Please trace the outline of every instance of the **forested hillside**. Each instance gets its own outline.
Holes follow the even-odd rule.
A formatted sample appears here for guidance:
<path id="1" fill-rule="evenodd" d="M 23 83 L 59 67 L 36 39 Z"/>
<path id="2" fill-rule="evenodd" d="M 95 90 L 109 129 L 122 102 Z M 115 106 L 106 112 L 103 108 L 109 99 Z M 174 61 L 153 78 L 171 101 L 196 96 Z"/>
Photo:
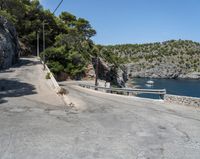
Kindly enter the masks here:
<path id="1" fill-rule="evenodd" d="M 0 16 L 4 17 L 9 21 L 13 23 L 17 31 L 21 51 L 21 55 L 36 55 L 37 37 L 38 33 L 40 37 L 40 47 L 41 57 L 44 58 L 47 64 L 55 75 L 57 77 L 65 75 L 67 77 L 75 79 L 84 77 L 88 71 L 88 65 L 91 65 L 93 60 L 93 66 L 96 66 L 94 62 L 97 56 L 100 58 L 100 63 L 104 65 L 104 69 L 99 68 L 101 74 L 98 76 L 104 79 L 109 79 L 116 82 L 119 76 L 123 77 L 126 69 L 127 68 L 130 77 L 145 77 L 168 78 L 200 78 L 200 44 L 196 42 L 184 40 L 173 40 L 160 43 L 138 44 L 132 44 L 108 46 L 95 45 L 91 39 L 96 33 L 90 24 L 86 19 L 78 17 L 68 12 L 62 12 L 59 16 L 55 16 L 52 12 L 43 8 L 38 0 L 0 0 Z M 43 53 L 42 25 L 44 21 L 45 25 L 46 49 Z M 112 80 L 115 75 L 114 80 Z"/>
<path id="2" fill-rule="evenodd" d="M 0 0 L 0 16 L 4 17 L 9 21 L 13 23 L 16 29 L 18 34 L 21 51 L 21 55 L 36 55 L 37 38 L 37 34 L 39 33 L 40 41 L 40 47 L 41 57 L 46 63 L 54 74 L 57 79 L 64 79 L 68 78 L 75 79 L 79 79 L 85 77 L 90 70 L 94 73 L 92 73 L 93 78 L 95 76 L 94 69 L 90 66 L 96 67 L 97 57 L 98 55 L 99 59 L 99 77 L 117 85 L 122 85 L 119 83 L 125 83 L 121 79 L 123 72 L 120 68 L 118 64 L 119 58 L 116 56 L 104 56 L 104 52 L 101 51 L 101 46 L 96 46 L 90 38 L 97 33 L 86 19 L 78 17 L 68 12 L 62 12 L 58 17 L 48 10 L 45 10 L 40 4 L 39 0 Z M 45 51 L 43 51 L 43 36 L 42 32 L 43 26 L 42 27 L 43 21 L 45 24 L 45 34 L 46 40 Z M 105 65 L 100 65 L 104 63 Z M 104 59 L 106 62 L 105 64 Z"/>
<path id="3" fill-rule="evenodd" d="M 0 0 L 0 15 L 6 18 L 13 23 L 17 31 L 20 43 L 22 55 L 36 55 L 37 33 L 41 34 L 40 35 L 40 52 L 43 51 L 42 47 L 43 43 L 42 34 L 42 24 L 44 20 L 45 25 L 46 49 L 45 53 L 45 57 L 47 63 L 52 70 L 55 75 L 63 71 L 67 73 L 72 77 L 80 74 L 84 73 L 85 68 L 89 62 L 94 50 L 94 44 L 90 38 L 96 34 L 96 31 L 93 29 L 88 21 L 82 18 L 79 18 L 72 14 L 67 12 L 63 12 L 57 17 L 50 12 L 50 11 L 43 8 L 38 0 Z"/>
<path id="4" fill-rule="evenodd" d="M 117 45 L 113 46 L 106 46 L 102 48 L 107 55 L 116 57 L 123 61 L 123 63 L 127 64 L 129 75 L 135 77 L 145 77 L 168 78 L 200 78 L 198 74 L 200 71 L 200 43 L 195 42 L 186 40 L 170 40 L 172 41 L 167 41 L 160 43 L 138 44 Z"/>

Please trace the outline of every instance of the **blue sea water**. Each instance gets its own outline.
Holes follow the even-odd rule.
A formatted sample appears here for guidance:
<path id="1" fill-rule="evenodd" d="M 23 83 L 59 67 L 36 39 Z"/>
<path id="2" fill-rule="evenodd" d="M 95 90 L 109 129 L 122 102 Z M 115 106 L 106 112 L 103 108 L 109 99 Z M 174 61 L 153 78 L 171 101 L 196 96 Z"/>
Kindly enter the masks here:
<path id="1" fill-rule="evenodd" d="M 150 89 L 166 89 L 168 95 L 169 94 L 185 96 L 198 97 L 200 98 L 200 80 L 196 80 L 180 79 L 158 79 L 140 78 L 135 78 L 134 77 L 133 82 L 135 86 L 136 84 L 137 88 Z M 145 94 L 140 94 L 137 96 L 141 97 L 145 97 L 149 98 L 158 99 L 159 97 L 159 95 Z M 154 84 L 152 86 L 146 85 L 146 83 L 149 79 L 150 80 L 154 81 Z"/>

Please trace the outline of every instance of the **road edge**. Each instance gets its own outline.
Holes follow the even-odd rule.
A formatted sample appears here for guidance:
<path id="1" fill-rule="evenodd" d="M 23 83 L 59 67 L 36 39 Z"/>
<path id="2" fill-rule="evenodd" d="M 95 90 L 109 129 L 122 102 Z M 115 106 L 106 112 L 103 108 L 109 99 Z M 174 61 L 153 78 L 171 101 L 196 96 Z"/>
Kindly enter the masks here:
<path id="1" fill-rule="evenodd" d="M 70 104 L 69 101 L 70 101 L 66 94 L 61 94 L 60 91 L 62 90 L 62 86 L 61 88 L 60 86 L 52 73 L 46 64 L 45 65 L 41 58 L 39 58 L 39 59 L 44 66 L 45 68 L 43 71 L 44 73 L 45 69 L 48 74 L 49 72 L 49 76 L 52 83 L 54 87 L 54 91 L 55 91 L 57 95 L 61 96 L 63 101 L 64 101 L 65 105 L 69 105 Z"/>

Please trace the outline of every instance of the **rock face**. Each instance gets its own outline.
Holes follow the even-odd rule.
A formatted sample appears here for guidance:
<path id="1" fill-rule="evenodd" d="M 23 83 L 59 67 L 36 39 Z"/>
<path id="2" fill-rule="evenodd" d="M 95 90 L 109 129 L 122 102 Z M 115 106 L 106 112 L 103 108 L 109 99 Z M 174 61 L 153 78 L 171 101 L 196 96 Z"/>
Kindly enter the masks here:
<path id="1" fill-rule="evenodd" d="M 162 63 L 152 68 L 143 68 L 139 65 L 135 64 L 128 64 L 126 65 L 128 72 L 129 77 L 135 78 L 133 77 L 141 78 L 145 77 L 156 78 L 162 78 L 175 79 L 179 78 L 186 79 L 200 79 L 200 72 L 188 72 L 187 69 L 183 69 L 178 67 L 174 64 L 166 64 Z"/>
<path id="2" fill-rule="evenodd" d="M 179 78 L 194 79 L 200 79 L 200 72 L 190 72 L 192 73 L 188 73 L 183 75 L 179 75 Z"/>
<path id="3" fill-rule="evenodd" d="M 17 36 L 17 33 L 14 26 L 9 22 L 4 17 L 0 16 L 0 69 L 2 69 L 9 68 L 9 67 L 17 62 L 19 55 L 19 51 L 20 49 Z"/>
<path id="4" fill-rule="evenodd" d="M 98 64 L 99 62 L 98 67 L 98 78 L 101 80 L 106 80 L 104 81 L 109 82 L 112 84 L 110 85 L 115 85 L 119 87 L 125 87 L 125 83 L 129 80 L 128 79 L 126 67 L 122 66 L 121 66 L 117 68 L 113 65 L 107 63 L 102 59 L 100 57 Z M 96 71 L 96 58 L 95 60 L 94 58 L 92 62 L 95 69 Z"/>

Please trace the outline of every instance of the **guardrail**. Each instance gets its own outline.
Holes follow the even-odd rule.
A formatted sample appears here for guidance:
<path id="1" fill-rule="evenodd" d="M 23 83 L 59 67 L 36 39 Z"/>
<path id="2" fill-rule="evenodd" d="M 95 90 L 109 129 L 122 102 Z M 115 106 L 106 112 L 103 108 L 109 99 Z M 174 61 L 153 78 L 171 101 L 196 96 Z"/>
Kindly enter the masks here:
<path id="1" fill-rule="evenodd" d="M 166 94 L 166 89 L 140 89 L 124 88 L 112 88 L 112 87 L 110 88 L 102 87 L 86 84 L 79 84 L 79 86 L 86 88 L 92 89 L 90 88 L 92 88 L 96 90 L 103 90 L 108 93 L 113 93 L 117 92 L 123 94 L 131 95 L 132 93 L 132 95 L 137 94 L 143 94 L 141 93 L 150 94 L 156 94 L 160 95 L 160 98 L 163 99 L 164 99 L 164 95 Z"/>

